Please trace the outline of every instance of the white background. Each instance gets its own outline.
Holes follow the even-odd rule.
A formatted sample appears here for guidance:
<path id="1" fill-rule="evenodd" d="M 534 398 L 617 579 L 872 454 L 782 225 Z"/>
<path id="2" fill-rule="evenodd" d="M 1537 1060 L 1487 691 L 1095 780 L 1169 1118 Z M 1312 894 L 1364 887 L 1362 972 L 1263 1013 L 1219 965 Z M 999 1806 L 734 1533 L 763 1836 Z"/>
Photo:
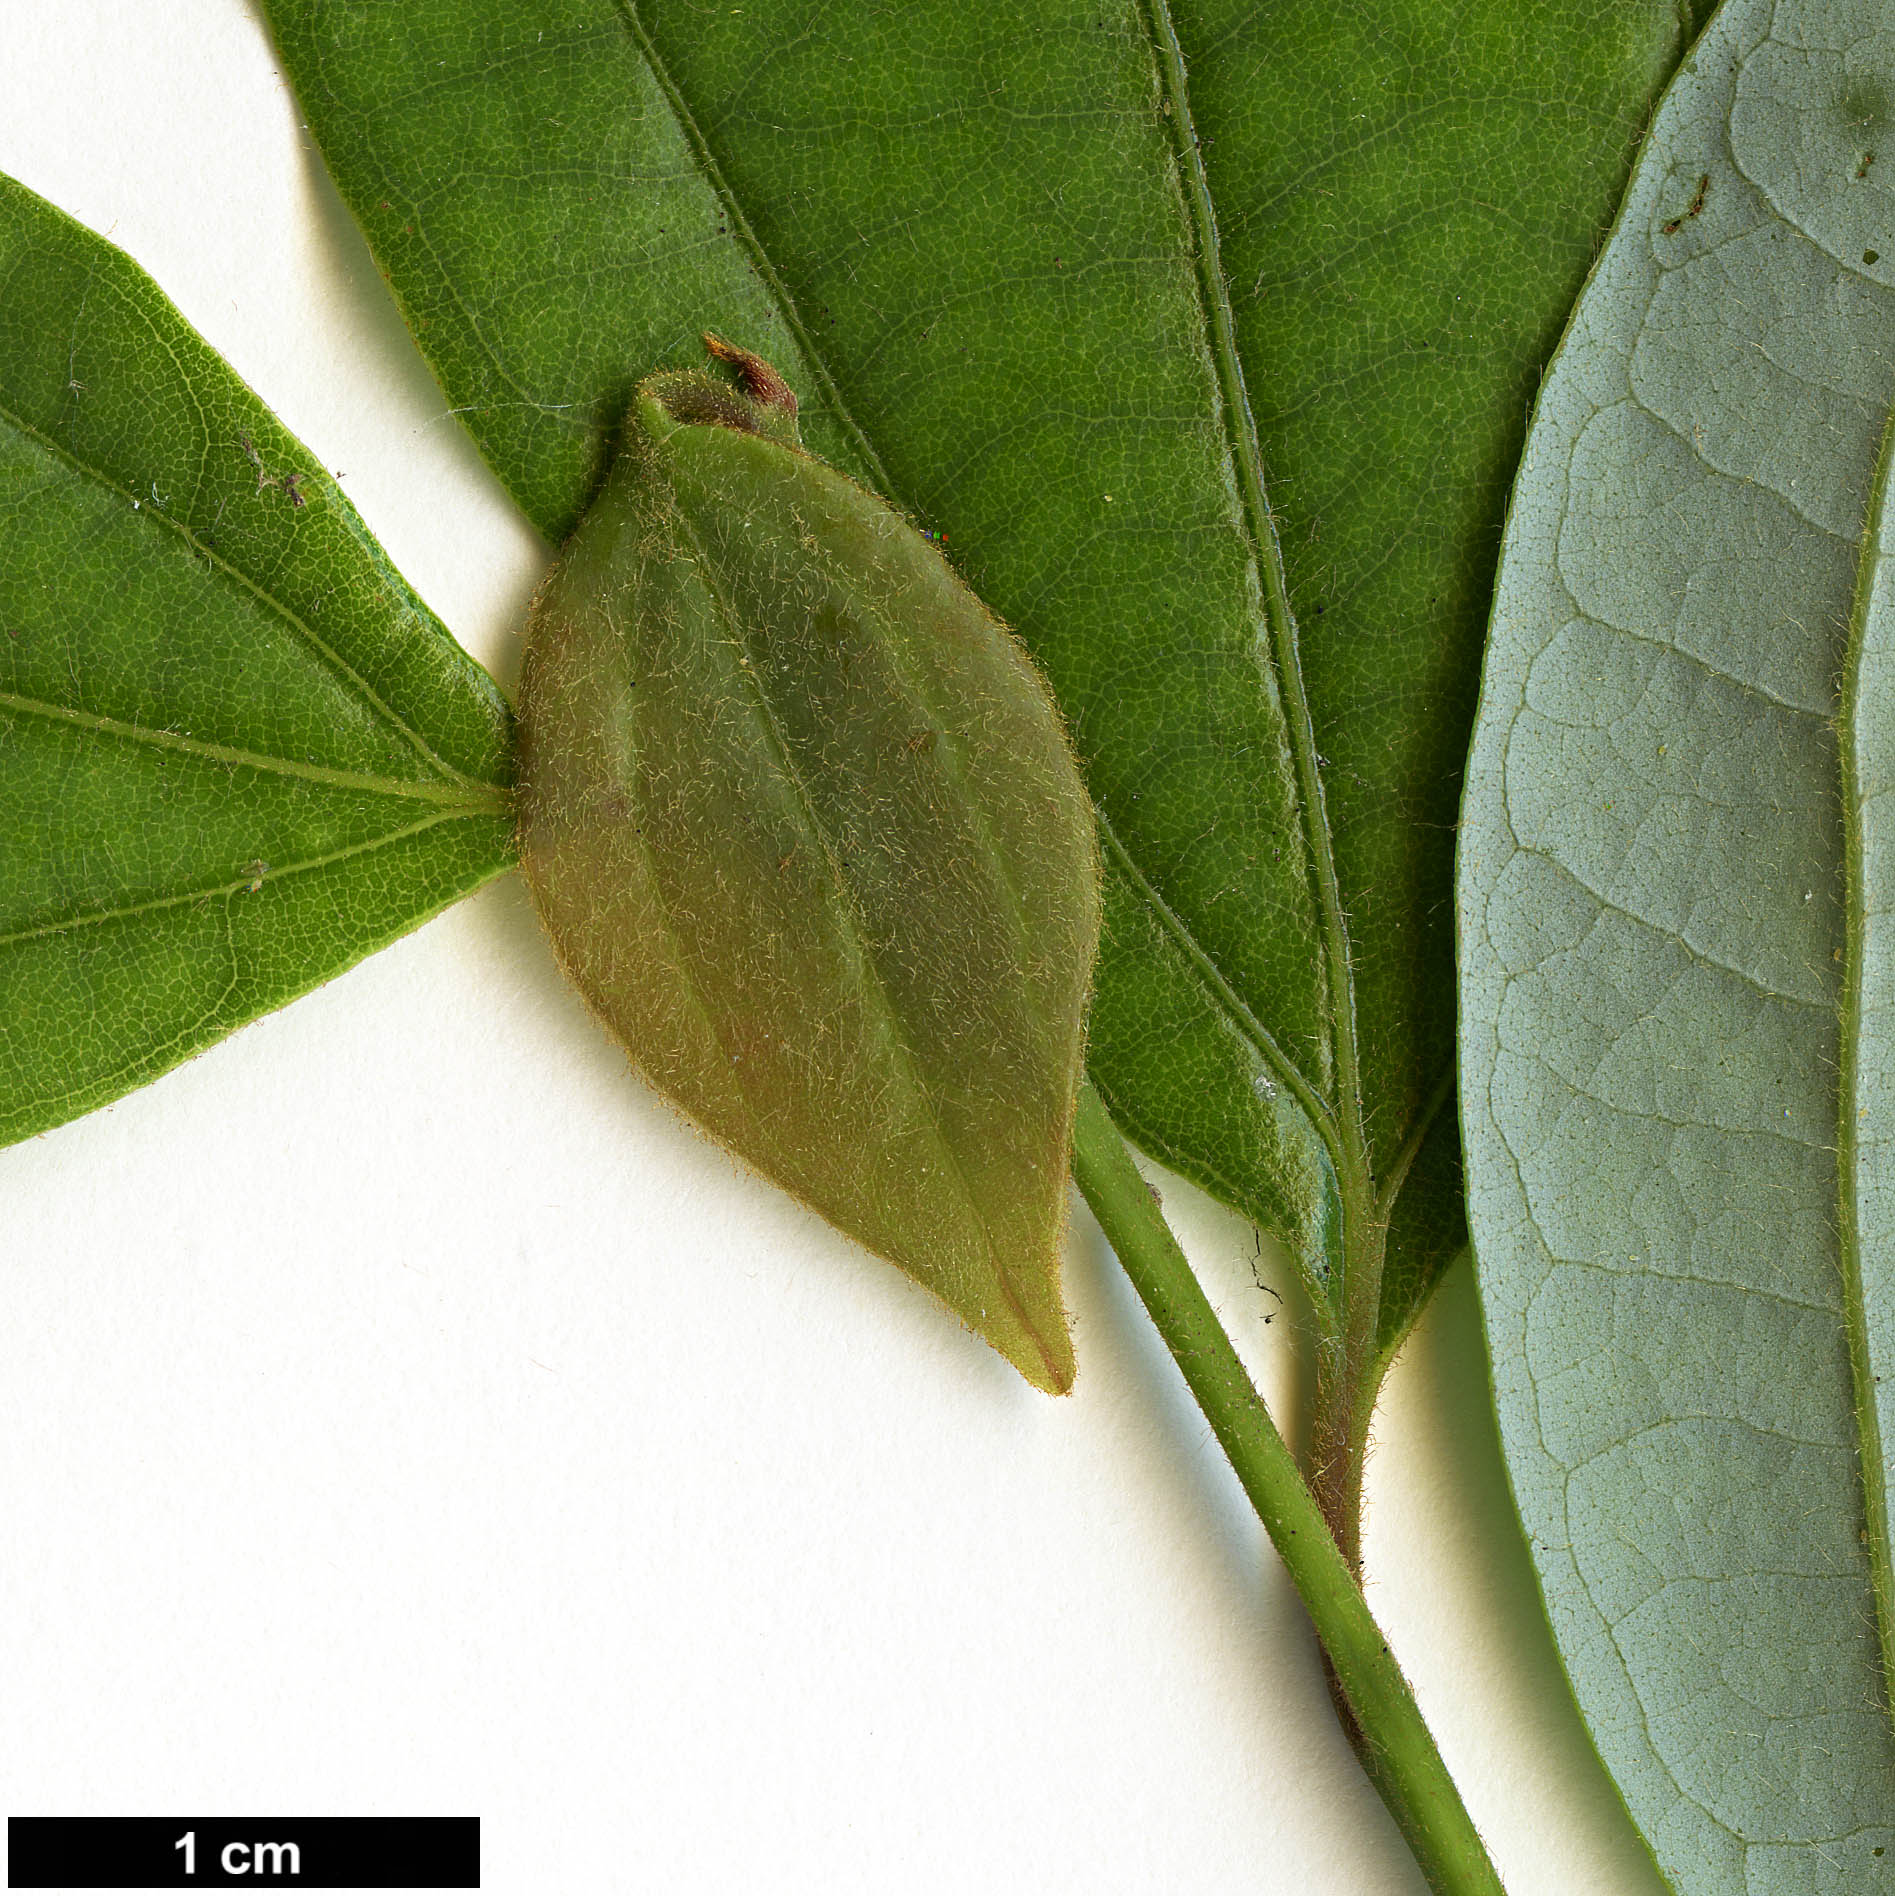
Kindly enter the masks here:
<path id="1" fill-rule="evenodd" d="M 562 985 L 512 877 L 372 961 L 106 1111 L 0 1154 L 0 1807 L 10 1814 L 479 1814 L 489 1891 L 1173 1891 L 1418 1896 L 1423 1883 L 1334 1726 L 1299 1605 L 1089 1218 L 1076 1213 L 1066 1272 L 1082 1371 L 1071 1399 L 1040 1398 L 923 1294 L 710 1150 L 639 1086 Z M 131 253 L 339 478 L 400 567 L 478 657 L 511 683 L 520 613 L 548 557 L 453 423 L 312 149 L 258 20 L 242 0 L 0 0 L 0 166 Z M 1515 1896 L 1631 1896 L 1658 1888 L 1567 1703 L 1503 1488 L 1469 1273 L 1458 1268 L 1391 1379 L 1371 1471 L 1370 1593 Z M 1173 1180 L 1164 1196 L 1223 1313 L 1281 1406 L 1296 1370 L 1296 1318 L 1254 1281 L 1251 1230 Z"/>

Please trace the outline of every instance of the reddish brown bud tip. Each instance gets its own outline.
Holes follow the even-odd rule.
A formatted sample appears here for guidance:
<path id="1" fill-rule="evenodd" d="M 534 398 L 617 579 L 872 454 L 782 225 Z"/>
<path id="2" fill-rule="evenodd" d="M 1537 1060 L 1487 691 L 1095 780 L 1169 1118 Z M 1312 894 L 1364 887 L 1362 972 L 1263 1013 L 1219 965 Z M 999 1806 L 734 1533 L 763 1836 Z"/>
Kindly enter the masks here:
<path id="1" fill-rule="evenodd" d="M 730 366 L 736 373 L 746 393 L 761 406 L 779 409 L 794 420 L 798 412 L 797 397 L 773 366 L 761 356 L 726 342 L 712 333 L 706 332 L 701 336 L 706 349 L 714 359 Z"/>

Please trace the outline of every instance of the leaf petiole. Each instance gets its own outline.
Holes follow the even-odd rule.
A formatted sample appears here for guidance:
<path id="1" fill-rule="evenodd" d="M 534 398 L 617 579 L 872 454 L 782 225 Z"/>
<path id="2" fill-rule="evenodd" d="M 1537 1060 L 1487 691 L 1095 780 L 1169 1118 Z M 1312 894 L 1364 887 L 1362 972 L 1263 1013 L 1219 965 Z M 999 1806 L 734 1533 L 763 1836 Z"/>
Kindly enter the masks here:
<path id="1" fill-rule="evenodd" d="M 1074 1142 L 1073 1175 L 1224 1451 L 1298 1590 L 1361 1735 L 1360 1756 L 1437 1896 L 1500 1896 L 1503 1887 L 1430 1734 L 1419 1708 L 1314 1497 L 1095 1089 L 1088 1081 L 1080 1090 Z"/>

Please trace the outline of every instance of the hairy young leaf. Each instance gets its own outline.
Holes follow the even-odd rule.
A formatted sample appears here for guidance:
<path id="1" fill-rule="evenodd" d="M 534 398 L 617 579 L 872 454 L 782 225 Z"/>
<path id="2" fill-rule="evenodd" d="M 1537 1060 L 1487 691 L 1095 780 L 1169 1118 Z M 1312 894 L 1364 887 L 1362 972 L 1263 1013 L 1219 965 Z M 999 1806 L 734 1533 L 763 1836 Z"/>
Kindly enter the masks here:
<path id="1" fill-rule="evenodd" d="M 1886 1368 L 1891 1307 L 1881 1167 L 1891 1129 L 1886 790 L 1894 731 L 1882 589 L 1887 430 L 1895 385 L 1895 203 L 1876 172 L 1894 129 L 1895 49 L 1867 0 L 1732 0 L 1691 57 L 1656 122 L 1613 237 L 1549 375 L 1514 495 L 1465 806 L 1460 897 L 1470 1211 L 1511 1474 L 1569 1670 L 1607 1762 L 1675 1887 L 1693 1893 L 1859 1891 L 1895 1875 L 1895 1751 L 1876 1627 L 1889 1610 L 1878 1370 Z M 1837 755 L 1838 689 L 1856 663 L 1861 658 Z"/>
<path id="2" fill-rule="evenodd" d="M 508 715 L 499 693 L 403 584 L 314 456 L 284 430 L 131 261 L 13 182 L 0 178 L 0 810 L 0 1143 L 25 1137 L 113 1099 L 388 942 L 510 863 Z"/>
<path id="3" fill-rule="evenodd" d="M 760 359 L 738 357 L 747 393 L 689 371 L 652 378 L 636 397 L 612 471 L 533 606 L 521 700 L 522 866 L 565 968 L 651 1081 L 738 1155 L 931 1288 L 1042 1389 L 1068 1389 L 1075 1361 L 1057 1284 L 1086 998 L 1099 929 L 1098 865 L 1090 807 L 1050 697 L 1025 654 L 910 523 L 796 444 L 794 398 Z"/>
<path id="4" fill-rule="evenodd" d="M 1654 0 L 1589 9 L 1495 0 L 1451 11 L 1413 0 L 1352 25 L 1331 8 L 1049 0 L 999 11 L 941 1 L 814 12 L 789 0 L 713 9 L 613 0 L 266 1 L 305 115 L 446 389 L 503 480 L 550 538 L 566 533 L 597 480 L 631 372 L 690 355 L 706 322 L 771 357 L 805 396 L 810 443 L 944 536 L 957 567 L 1032 648 L 1061 700 L 1106 831 L 1107 923 L 1089 1062 L 1116 1115 L 1149 1149 L 1288 1239 L 1318 1281 L 1339 1258 L 1338 1174 L 1397 1175 L 1435 1123 L 1398 1217 L 1384 1340 L 1397 1336 L 1460 1239 L 1451 1114 L 1448 889 L 1453 803 L 1502 490 L 1536 369 L 1603 227 L 1643 114 L 1680 41 L 1677 9 Z M 1289 524 L 1287 593 L 1262 492 L 1265 459 L 1287 476 L 1274 498 Z"/>

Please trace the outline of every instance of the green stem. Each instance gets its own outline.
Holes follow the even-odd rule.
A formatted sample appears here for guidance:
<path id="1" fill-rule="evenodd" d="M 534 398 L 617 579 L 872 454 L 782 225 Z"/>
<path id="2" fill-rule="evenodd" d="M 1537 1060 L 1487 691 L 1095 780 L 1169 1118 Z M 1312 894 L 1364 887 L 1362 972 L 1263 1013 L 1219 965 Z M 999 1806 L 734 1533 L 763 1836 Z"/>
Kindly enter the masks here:
<path id="1" fill-rule="evenodd" d="M 1350 1216 L 1345 1204 L 1344 1274 L 1345 1305 L 1342 1325 L 1336 1333 L 1318 1335 L 1316 1387 L 1306 1459 L 1309 1485 L 1353 1574 L 1360 1577 L 1362 1506 L 1369 1429 L 1379 1382 L 1375 1348 L 1386 1227 L 1378 1223 L 1365 1232 L 1365 1219 Z M 1365 1283 L 1373 1289 L 1373 1296 L 1352 1294 Z"/>
<path id="2" fill-rule="evenodd" d="M 1310 1613 L 1319 1641 L 1361 1733 L 1363 1761 L 1437 1896 L 1502 1896 L 1502 1886 L 1398 1667 L 1313 1496 L 1095 1090 L 1088 1082 L 1080 1090 L 1073 1163 L 1075 1179 L 1221 1445 Z"/>

